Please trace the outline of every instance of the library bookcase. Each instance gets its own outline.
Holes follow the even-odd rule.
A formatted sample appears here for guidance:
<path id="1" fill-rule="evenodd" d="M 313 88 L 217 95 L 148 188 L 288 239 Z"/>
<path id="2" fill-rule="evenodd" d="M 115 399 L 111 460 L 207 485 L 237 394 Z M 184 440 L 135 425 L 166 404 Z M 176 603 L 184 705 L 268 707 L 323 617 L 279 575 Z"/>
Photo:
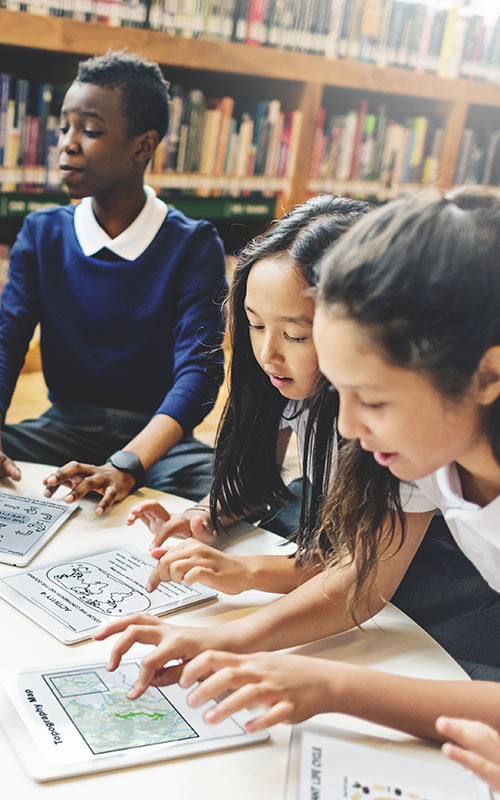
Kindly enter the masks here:
<path id="1" fill-rule="evenodd" d="M 343 110 L 366 100 L 374 105 L 383 102 L 389 115 L 399 116 L 421 114 L 438 115 L 443 121 L 444 130 L 436 183 L 443 190 L 452 186 L 463 131 L 467 124 L 483 125 L 487 121 L 500 126 L 500 86 L 470 80 L 445 78 L 392 67 L 382 68 L 350 59 L 332 60 L 325 57 L 229 42 L 184 38 L 144 29 L 111 27 L 103 24 L 80 22 L 69 19 L 0 9 L 0 72 L 8 72 L 14 76 L 58 83 L 70 82 L 75 75 L 77 62 L 83 57 L 126 48 L 160 63 L 169 81 L 191 88 L 200 88 L 210 96 L 243 96 L 250 101 L 278 98 L 285 110 L 301 109 L 302 123 L 293 172 L 288 178 L 276 179 L 268 185 L 277 197 L 276 215 L 315 192 L 325 191 L 378 197 L 382 200 L 420 187 L 412 184 L 385 186 L 376 182 L 341 182 L 330 179 L 310 179 L 311 156 L 320 106 Z M 219 189 L 258 191 L 264 187 L 261 176 L 251 176 L 240 182 L 219 176 L 212 184 Z M 157 188 L 180 188 L 197 185 L 197 176 L 166 173 L 149 181 Z M 210 175 L 202 179 L 205 188 L 211 186 Z"/>

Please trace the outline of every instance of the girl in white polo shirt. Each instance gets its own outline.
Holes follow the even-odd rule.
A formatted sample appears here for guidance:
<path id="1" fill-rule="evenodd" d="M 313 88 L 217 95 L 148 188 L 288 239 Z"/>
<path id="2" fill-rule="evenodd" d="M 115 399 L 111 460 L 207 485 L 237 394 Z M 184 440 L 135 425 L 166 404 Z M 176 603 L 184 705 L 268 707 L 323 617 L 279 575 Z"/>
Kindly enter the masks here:
<path id="1" fill-rule="evenodd" d="M 339 450 L 336 477 L 324 509 L 322 535 L 330 541 L 324 572 L 283 598 L 245 618 L 208 629 L 168 626 L 154 618 L 139 617 L 111 624 L 96 639 L 133 625 L 115 645 L 108 667 L 114 669 L 135 640 L 157 646 L 143 661 L 139 678 L 129 697 L 138 697 L 150 683 L 165 683 L 168 660 L 180 657 L 185 663 L 179 683 L 186 688 L 201 680 L 188 697 L 193 707 L 233 690 L 205 714 L 206 722 L 217 723 L 240 708 L 265 707 L 246 727 L 255 731 L 279 722 L 298 722 L 322 711 L 348 713 L 418 735 L 443 740 L 450 728 L 435 726 L 439 715 L 475 718 L 500 730 L 500 683 L 481 681 L 428 681 L 392 675 L 352 665 L 293 655 L 256 652 L 287 647 L 321 638 L 370 617 L 386 602 L 411 562 L 435 510 L 440 508 L 458 544 L 496 592 L 500 591 L 500 199 L 467 191 L 444 198 L 434 193 L 388 205 L 359 221 L 324 257 L 313 333 L 321 370 L 340 394 L 338 429 L 343 439 Z M 349 593 L 347 609 L 342 597 Z"/>

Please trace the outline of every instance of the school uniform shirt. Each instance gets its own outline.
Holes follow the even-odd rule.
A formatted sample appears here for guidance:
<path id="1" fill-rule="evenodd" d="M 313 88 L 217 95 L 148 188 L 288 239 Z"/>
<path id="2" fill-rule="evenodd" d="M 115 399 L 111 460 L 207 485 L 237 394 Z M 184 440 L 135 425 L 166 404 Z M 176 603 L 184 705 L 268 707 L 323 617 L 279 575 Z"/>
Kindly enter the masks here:
<path id="1" fill-rule="evenodd" d="M 223 374 L 221 303 L 226 288 L 223 246 L 214 227 L 206 221 L 190 220 L 177 210 L 167 208 L 150 187 L 145 187 L 146 203 L 137 218 L 116 239 L 111 239 L 96 220 L 89 197 L 78 204 L 38 211 L 26 217 L 11 252 L 9 277 L 0 299 L 0 412 L 6 412 L 35 325 L 40 321 L 43 370 L 51 401 L 74 403 L 153 414 L 162 413 L 173 417 L 187 433 L 204 418 L 213 405 Z"/>
<path id="2" fill-rule="evenodd" d="M 291 428 L 297 436 L 297 443 L 300 465 L 303 465 L 305 442 L 308 418 L 308 409 L 304 400 L 289 400 L 283 409 L 279 427 L 281 429 Z M 337 447 L 335 442 L 332 449 L 332 457 L 331 476 L 330 481 L 332 480 L 336 464 Z M 312 465 L 308 462 L 308 472 L 307 476 L 310 482 L 312 482 Z M 314 428 L 311 437 L 314 436 Z"/>
<path id="3" fill-rule="evenodd" d="M 486 506 L 481 507 L 464 499 L 458 471 L 455 463 L 438 470 L 429 476 L 413 483 L 402 484 L 401 493 L 404 512 L 419 512 L 440 509 L 452 535 L 458 546 L 474 565 L 487 582 L 496 592 L 500 592 L 500 495 Z"/>

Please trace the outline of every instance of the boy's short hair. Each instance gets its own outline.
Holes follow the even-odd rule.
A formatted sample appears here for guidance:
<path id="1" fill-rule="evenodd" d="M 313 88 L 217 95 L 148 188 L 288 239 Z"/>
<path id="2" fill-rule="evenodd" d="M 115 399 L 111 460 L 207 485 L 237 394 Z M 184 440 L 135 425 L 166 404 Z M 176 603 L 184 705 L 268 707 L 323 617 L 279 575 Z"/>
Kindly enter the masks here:
<path id="1" fill-rule="evenodd" d="M 79 63 L 76 82 L 94 84 L 104 88 L 120 88 L 122 96 L 124 113 L 128 121 L 131 135 L 135 136 L 151 129 L 157 130 L 160 141 L 164 136 L 168 128 L 169 110 L 168 82 L 164 78 L 158 64 L 145 60 L 136 54 L 123 51 L 110 51 L 103 55 L 94 57 Z"/>

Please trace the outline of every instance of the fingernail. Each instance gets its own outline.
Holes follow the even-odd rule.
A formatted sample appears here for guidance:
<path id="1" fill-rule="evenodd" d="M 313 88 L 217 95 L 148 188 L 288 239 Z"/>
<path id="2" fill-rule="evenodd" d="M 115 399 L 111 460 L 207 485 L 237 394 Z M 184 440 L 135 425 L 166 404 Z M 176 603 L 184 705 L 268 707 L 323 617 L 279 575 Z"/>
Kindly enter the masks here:
<path id="1" fill-rule="evenodd" d="M 215 710 L 209 710 L 204 714 L 204 718 L 207 723 L 212 723 L 216 721 L 217 714 L 216 714 Z"/>
<path id="2" fill-rule="evenodd" d="M 94 512 L 98 515 L 102 515 L 103 511 L 103 509 L 99 507 L 97 509 L 96 507 L 96 512 Z"/>

